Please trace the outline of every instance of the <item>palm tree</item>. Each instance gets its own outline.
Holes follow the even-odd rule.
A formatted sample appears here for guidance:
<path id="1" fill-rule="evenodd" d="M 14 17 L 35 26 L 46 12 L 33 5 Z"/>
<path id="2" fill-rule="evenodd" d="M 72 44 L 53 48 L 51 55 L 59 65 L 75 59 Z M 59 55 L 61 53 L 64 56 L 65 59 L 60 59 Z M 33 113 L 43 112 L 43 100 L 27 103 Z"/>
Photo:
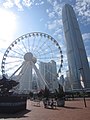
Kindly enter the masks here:
<path id="1" fill-rule="evenodd" d="M 49 99 L 50 93 L 49 89 L 45 86 L 44 94 L 44 98 Z"/>
<path id="2" fill-rule="evenodd" d="M 57 99 L 57 105 L 60 107 L 65 105 L 65 98 L 64 100 L 65 94 L 63 90 L 63 88 L 59 83 L 58 91 L 56 88 L 55 93 L 55 95 Z"/>

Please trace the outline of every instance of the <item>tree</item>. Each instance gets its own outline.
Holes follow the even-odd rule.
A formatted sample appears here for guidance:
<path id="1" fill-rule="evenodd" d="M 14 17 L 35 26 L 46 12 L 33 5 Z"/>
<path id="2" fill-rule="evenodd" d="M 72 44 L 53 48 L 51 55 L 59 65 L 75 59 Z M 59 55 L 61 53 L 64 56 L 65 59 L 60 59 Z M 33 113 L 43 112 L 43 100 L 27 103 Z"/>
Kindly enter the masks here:
<path id="1" fill-rule="evenodd" d="M 48 88 L 45 86 L 44 95 L 45 98 L 48 99 L 49 99 L 50 92 Z"/>
<path id="2" fill-rule="evenodd" d="M 3 95 L 9 95 L 11 89 L 12 91 L 13 87 L 17 86 L 17 85 L 20 83 L 13 80 L 8 80 L 7 78 L 3 77 L 0 81 L 0 94 Z"/>
<path id="3" fill-rule="evenodd" d="M 65 99 L 64 101 L 65 94 L 63 90 L 63 87 L 59 84 L 58 90 L 55 90 L 55 95 L 57 99 L 57 106 L 62 107 L 65 105 Z"/>

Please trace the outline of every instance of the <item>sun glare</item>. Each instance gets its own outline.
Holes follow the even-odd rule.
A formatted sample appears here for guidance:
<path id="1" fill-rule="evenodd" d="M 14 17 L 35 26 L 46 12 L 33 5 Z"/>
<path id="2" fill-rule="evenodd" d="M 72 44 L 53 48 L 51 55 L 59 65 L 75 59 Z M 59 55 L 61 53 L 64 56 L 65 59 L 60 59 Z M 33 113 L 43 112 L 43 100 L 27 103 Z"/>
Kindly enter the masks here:
<path id="1" fill-rule="evenodd" d="M 15 14 L 9 11 L 8 11 L 1 9 L 0 10 L 0 39 L 8 40 L 11 40 L 13 37 L 16 27 L 16 18 Z M 2 40 L 0 40 L 0 41 L 1 41 Z"/>

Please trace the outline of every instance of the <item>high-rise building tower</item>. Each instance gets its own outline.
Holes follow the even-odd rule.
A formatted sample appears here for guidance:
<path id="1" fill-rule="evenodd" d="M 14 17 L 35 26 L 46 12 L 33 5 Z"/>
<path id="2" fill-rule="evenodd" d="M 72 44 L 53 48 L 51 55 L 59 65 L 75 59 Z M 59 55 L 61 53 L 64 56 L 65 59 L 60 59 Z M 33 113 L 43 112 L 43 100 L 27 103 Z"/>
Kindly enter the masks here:
<path id="1" fill-rule="evenodd" d="M 39 67 L 40 72 L 46 82 L 48 86 L 50 91 L 55 91 L 55 89 L 58 89 L 58 85 L 57 74 L 56 62 L 53 60 L 49 61 L 51 62 L 40 62 Z"/>
<path id="2" fill-rule="evenodd" d="M 80 89 L 82 84 L 81 84 L 83 81 L 85 88 L 90 88 L 90 70 L 87 58 L 85 49 L 81 34 L 78 23 L 76 17 L 75 13 L 71 5 L 67 4 L 65 4 L 62 11 L 62 17 L 64 29 L 66 41 L 67 49 L 67 54 L 69 69 L 70 73 L 70 77 L 72 81 L 73 85 L 73 89 Z"/>

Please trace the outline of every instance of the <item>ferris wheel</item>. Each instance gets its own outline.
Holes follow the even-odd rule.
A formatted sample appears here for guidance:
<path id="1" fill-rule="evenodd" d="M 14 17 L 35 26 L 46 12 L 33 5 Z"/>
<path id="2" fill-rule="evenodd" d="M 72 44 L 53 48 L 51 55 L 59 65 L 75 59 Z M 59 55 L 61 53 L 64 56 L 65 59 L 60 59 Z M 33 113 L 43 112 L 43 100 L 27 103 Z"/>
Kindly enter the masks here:
<path id="1" fill-rule="evenodd" d="M 27 89 L 27 85 L 29 89 L 27 90 L 32 90 L 30 89 L 34 86 L 32 86 L 32 82 L 36 81 L 36 78 L 38 82 L 34 83 L 41 89 L 43 89 L 46 85 L 48 88 L 48 84 L 46 80 L 45 82 L 46 77 L 42 75 L 43 67 L 44 68 L 45 64 L 49 64 L 51 62 L 56 65 L 56 72 L 54 75 L 49 68 L 47 68 L 47 72 L 53 76 L 55 76 L 60 72 L 61 72 L 62 65 L 63 61 L 63 57 L 61 48 L 57 41 L 52 37 L 49 35 L 45 33 L 37 32 L 31 32 L 33 33 L 28 33 L 24 35 L 21 36 L 12 42 L 5 52 L 3 57 L 1 67 L 3 77 L 4 76 L 7 74 L 10 79 L 12 79 L 14 78 L 19 80 L 21 84 L 21 88 L 23 91 L 23 83 L 25 88 L 25 84 L 26 86 L 25 90 L 26 89 Z M 39 66 L 44 66 L 42 67 Z M 41 88 L 39 87 L 42 86 Z"/>

